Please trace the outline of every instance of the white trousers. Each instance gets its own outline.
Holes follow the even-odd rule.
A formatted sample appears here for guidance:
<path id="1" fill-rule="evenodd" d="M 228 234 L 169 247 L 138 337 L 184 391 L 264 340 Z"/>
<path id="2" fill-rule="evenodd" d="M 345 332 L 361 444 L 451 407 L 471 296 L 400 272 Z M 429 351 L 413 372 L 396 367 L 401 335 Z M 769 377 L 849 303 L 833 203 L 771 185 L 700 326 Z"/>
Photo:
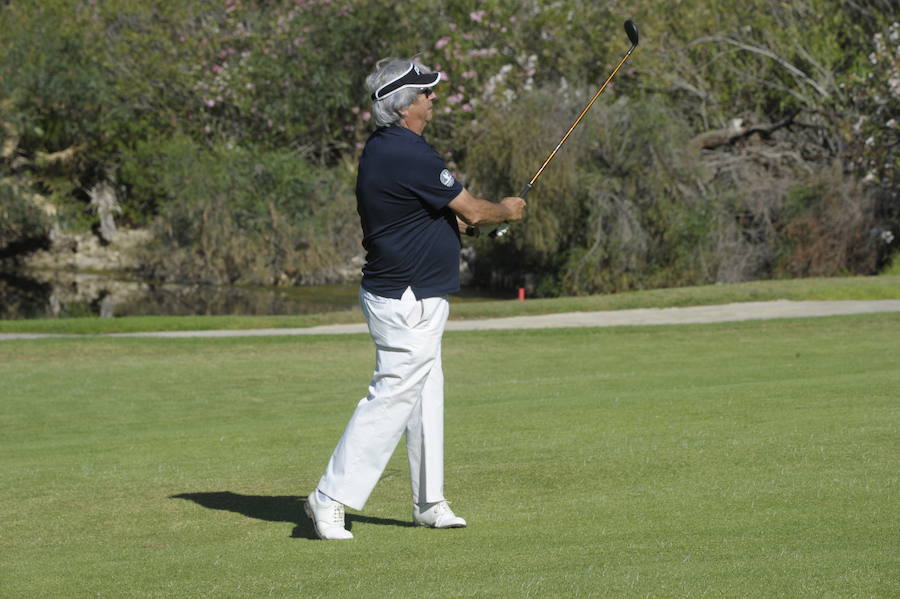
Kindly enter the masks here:
<path id="1" fill-rule="evenodd" d="M 376 348 L 375 370 L 366 397 L 359 402 L 329 461 L 318 487 L 323 493 L 353 509 L 362 510 L 405 430 L 414 505 L 443 501 L 443 374 L 441 364 L 441 340 L 449 312 L 449 303 L 445 296 L 416 300 L 411 288 L 407 288 L 400 300 L 378 296 L 360 289 L 360 303 Z"/>

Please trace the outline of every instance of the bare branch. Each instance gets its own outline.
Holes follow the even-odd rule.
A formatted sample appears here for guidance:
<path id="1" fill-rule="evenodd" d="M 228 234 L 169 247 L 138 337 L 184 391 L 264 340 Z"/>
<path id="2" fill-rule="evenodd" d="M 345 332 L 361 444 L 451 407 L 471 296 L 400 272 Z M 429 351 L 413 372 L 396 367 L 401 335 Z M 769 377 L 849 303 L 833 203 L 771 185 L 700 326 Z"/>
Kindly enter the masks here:
<path id="1" fill-rule="evenodd" d="M 684 90 L 698 97 L 704 101 L 709 101 L 710 97 L 707 92 L 692 85 L 681 77 L 675 76 L 671 82 L 671 88 Z"/>
<path id="2" fill-rule="evenodd" d="M 775 61 L 787 70 L 798 79 L 812 87 L 824 98 L 829 98 L 830 94 L 824 88 L 814 81 L 800 69 L 768 49 L 755 46 L 724 36 L 709 36 L 695 39 L 686 46 L 691 47 L 698 44 L 713 42 L 729 44 L 744 50 L 767 57 Z"/>
<path id="3" fill-rule="evenodd" d="M 743 126 L 737 124 L 731 128 L 714 130 L 700 134 L 690 140 L 689 145 L 698 149 L 713 149 L 725 145 L 731 145 L 744 138 L 757 134 L 767 137 L 777 130 L 792 124 L 799 111 L 795 111 L 775 124 Z"/>

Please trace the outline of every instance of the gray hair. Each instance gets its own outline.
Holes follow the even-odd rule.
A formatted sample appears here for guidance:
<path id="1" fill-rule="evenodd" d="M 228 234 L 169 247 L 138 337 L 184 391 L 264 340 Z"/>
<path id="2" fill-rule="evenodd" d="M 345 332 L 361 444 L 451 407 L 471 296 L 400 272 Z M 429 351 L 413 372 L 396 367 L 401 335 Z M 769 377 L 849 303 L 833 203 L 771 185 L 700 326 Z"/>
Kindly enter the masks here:
<path id="1" fill-rule="evenodd" d="M 387 126 L 395 123 L 402 118 L 401 112 L 415 102 L 420 90 L 413 88 L 406 88 L 398 91 L 383 99 L 373 101 L 372 112 L 376 126 L 381 127 Z M 399 60 L 390 58 L 381 60 L 377 63 L 374 71 L 366 78 L 365 85 L 370 95 L 383 85 L 401 75 L 409 68 L 411 60 Z M 424 74 L 433 72 L 426 66 L 419 64 L 419 70 Z"/>

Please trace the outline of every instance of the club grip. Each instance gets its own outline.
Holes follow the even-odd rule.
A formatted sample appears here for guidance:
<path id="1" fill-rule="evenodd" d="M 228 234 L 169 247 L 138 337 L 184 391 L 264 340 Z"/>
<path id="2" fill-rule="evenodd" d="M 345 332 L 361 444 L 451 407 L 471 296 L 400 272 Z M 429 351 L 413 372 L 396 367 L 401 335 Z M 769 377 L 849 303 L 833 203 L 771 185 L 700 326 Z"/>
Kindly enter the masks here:
<path id="1" fill-rule="evenodd" d="M 508 233 L 510 227 L 508 223 L 504 222 L 492 231 L 489 235 L 492 238 L 502 237 Z M 523 189 L 518 196 L 524 199 L 533 187 L 532 183 L 527 183 Z"/>

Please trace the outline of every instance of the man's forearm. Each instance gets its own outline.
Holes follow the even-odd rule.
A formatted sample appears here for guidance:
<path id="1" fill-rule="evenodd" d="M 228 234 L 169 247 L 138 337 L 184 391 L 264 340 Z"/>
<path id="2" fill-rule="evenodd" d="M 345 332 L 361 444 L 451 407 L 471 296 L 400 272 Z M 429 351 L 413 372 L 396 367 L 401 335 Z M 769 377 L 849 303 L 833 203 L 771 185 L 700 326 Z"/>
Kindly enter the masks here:
<path id="1" fill-rule="evenodd" d="M 478 199 L 474 213 L 470 213 L 468 219 L 464 214 L 459 217 L 468 224 L 474 226 L 497 224 L 508 221 L 512 216 L 512 212 L 507 207 L 502 204 Z"/>
<path id="2" fill-rule="evenodd" d="M 524 201 L 517 198 L 515 204 L 510 204 L 510 198 L 506 198 L 498 203 L 482 200 L 473 196 L 464 189 L 457 198 L 450 202 L 449 206 L 457 215 L 459 219 L 472 226 L 495 224 L 521 219 L 521 208 L 518 204 L 524 205 Z"/>

